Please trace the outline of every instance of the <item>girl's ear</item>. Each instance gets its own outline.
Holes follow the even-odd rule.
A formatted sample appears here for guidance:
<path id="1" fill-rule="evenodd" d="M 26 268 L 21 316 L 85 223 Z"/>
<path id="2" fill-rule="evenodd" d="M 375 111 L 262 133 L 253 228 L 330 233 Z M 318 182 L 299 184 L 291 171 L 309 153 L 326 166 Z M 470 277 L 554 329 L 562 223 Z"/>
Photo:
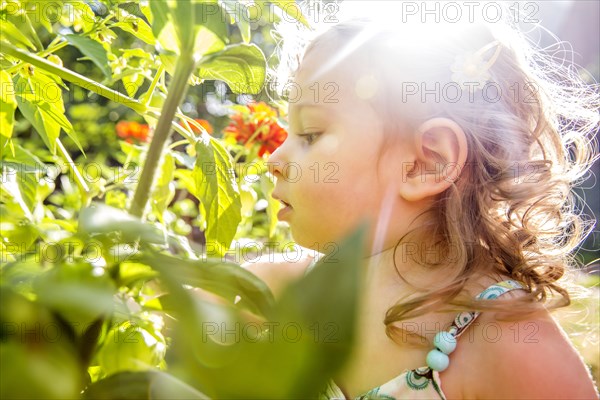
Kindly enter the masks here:
<path id="1" fill-rule="evenodd" d="M 400 194 L 406 201 L 416 201 L 431 197 L 443 192 L 459 177 L 465 165 L 468 152 L 468 147 L 465 133 L 457 123 L 447 118 L 434 118 L 428 120 L 418 127 L 414 135 L 414 151 L 410 165 L 402 166 L 403 181 L 400 187 Z"/>

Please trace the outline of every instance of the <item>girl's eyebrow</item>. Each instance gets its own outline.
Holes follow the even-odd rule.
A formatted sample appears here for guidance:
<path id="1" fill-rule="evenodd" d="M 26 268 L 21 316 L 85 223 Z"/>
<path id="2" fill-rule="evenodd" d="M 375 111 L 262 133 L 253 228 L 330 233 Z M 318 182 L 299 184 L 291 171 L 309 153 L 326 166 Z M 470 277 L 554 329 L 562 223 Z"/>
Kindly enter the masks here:
<path id="1" fill-rule="evenodd" d="M 294 107 L 298 112 L 309 111 L 332 111 L 330 106 L 328 107 L 327 108 L 328 104 L 319 103 L 315 103 L 306 101 L 299 101 L 301 102 L 295 104 Z"/>

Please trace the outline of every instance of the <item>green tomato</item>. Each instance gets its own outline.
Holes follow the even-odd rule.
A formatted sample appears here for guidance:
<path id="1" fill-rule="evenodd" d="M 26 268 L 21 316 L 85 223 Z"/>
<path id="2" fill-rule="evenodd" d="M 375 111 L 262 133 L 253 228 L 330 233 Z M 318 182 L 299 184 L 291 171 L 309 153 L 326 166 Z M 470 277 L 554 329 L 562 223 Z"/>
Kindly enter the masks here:
<path id="1" fill-rule="evenodd" d="M 152 96 L 150 102 L 150 106 L 152 107 L 161 108 L 163 105 L 166 99 L 166 95 L 158 91 L 155 91 Z"/>
<path id="2" fill-rule="evenodd" d="M 198 209 L 196 205 L 192 200 L 186 198 L 181 200 L 174 203 L 173 207 L 173 211 L 178 215 L 184 217 L 195 217 L 198 213 Z"/>
<path id="3" fill-rule="evenodd" d="M 108 376 L 123 371 L 141 371 L 153 369 L 164 359 L 166 348 L 165 340 L 160 333 L 156 332 L 152 334 L 144 328 L 126 322 L 118 327 L 111 330 L 107 335 L 103 346 L 98 353 L 98 362 Z"/>

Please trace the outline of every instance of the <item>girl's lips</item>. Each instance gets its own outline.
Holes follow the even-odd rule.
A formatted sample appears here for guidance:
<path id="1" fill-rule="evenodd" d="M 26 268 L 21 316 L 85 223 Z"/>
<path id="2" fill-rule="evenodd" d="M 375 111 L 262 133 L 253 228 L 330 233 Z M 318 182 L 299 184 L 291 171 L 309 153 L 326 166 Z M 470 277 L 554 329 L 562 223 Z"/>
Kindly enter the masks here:
<path id="1" fill-rule="evenodd" d="M 288 204 L 282 201 L 284 207 L 279 210 L 277 215 L 278 219 L 278 220 L 282 221 L 286 220 L 286 218 L 293 210 L 293 208 Z"/>
<path id="2" fill-rule="evenodd" d="M 280 201 L 283 206 L 279 211 L 277 215 L 278 219 L 281 220 L 285 220 L 285 219 L 293 209 L 293 208 L 290 204 L 283 200 L 276 194 L 275 193 L 271 196 L 275 199 Z"/>

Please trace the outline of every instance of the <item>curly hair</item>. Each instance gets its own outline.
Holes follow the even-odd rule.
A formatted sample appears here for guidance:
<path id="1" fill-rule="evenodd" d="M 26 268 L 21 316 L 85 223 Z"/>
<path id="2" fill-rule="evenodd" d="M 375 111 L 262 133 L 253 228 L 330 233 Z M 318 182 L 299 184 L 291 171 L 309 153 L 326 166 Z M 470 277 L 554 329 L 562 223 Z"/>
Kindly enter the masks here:
<path id="1" fill-rule="evenodd" d="M 369 63 L 369 73 L 387 82 L 372 100 L 384 119 L 389 140 L 393 140 L 398 125 L 402 123 L 414 128 L 427 119 L 440 116 L 452 119 L 464 130 L 468 144 L 468 160 L 459 177 L 414 224 L 415 228 L 398 241 L 398 246 L 417 241 L 437 250 L 441 256 L 435 261 L 412 252 L 411 257 L 423 268 L 432 270 L 452 258 L 454 278 L 450 284 L 435 290 L 413 285 L 421 295 L 401 300 L 388 310 L 384 321 L 389 338 L 395 335 L 395 322 L 430 312 L 443 310 L 509 310 L 514 313 L 530 312 L 541 303 L 554 307 L 569 305 L 569 293 L 561 279 L 566 272 L 577 265 L 572 253 L 593 228 L 593 222 L 583 213 L 572 188 L 580 183 L 596 158 L 595 135 L 598 131 L 600 100 L 598 85 L 585 84 L 574 65 L 534 44 L 508 19 L 492 24 L 480 21 L 466 25 L 441 23 L 436 25 L 437 35 L 410 35 L 410 23 L 390 26 L 362 18 L 341 22 L 307 39 L 307 34 L 290 36 L 289 28 L 281 29 L 280 69 L 272 73 L 280 83 L 282 75 L 292 73 L 301 63 L 302 57 L 317 46 L 343 47 L 346 43 L 355 43 L 353 51 L 362 54 Z M 497 40 L 500 53 L 489 70 L 491 81 L 482 90 L 457 92 L 450 67 L 458 56 L 472 53 Z M 510 301 L 475 301 L 462 295 L 466 284 L 482 264 L 489 265 L 490 273 L 510 277 L 523 283 L 529 294 Z"/>

